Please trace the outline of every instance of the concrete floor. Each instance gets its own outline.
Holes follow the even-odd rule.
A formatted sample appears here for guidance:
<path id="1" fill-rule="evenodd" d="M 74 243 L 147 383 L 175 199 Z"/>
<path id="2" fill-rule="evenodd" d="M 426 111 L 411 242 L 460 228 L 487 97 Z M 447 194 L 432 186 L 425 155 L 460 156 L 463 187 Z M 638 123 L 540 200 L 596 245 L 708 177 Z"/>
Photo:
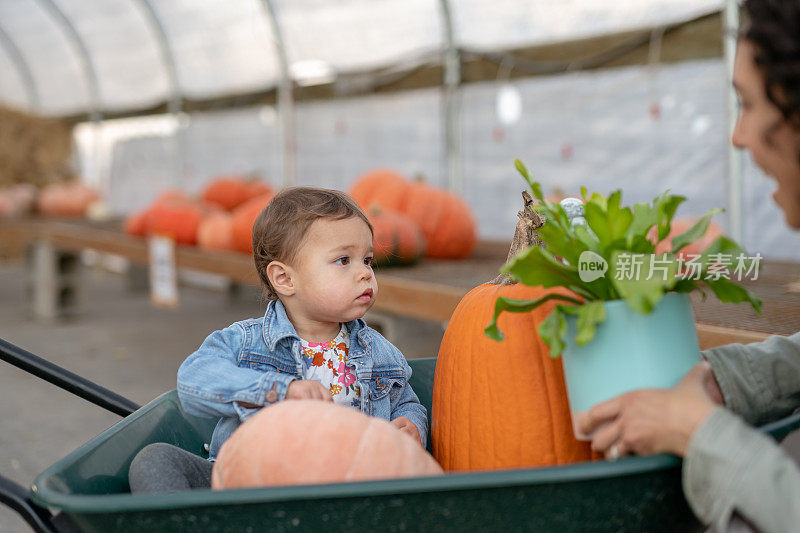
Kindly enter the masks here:
<path id="1" fill-rule="evenodd" d="M 175 387 L 177 367 L 210 333 L 240 319 L 263 315 L 263 307 L 254 288 L 244 288 L 235 300 L 226 293 L 193 287 L 181 287 L 181 307 L 174 311 L 151 306 L 147 292 L 132 292 L 127 277 L 92 268 L 83 268 L 78 311 L 69 319 L 46 324 L 31 320 L 26 295 L 26 275 L 23 262 L 0 262 L 0 337 L 142 404 Z M 116 416 L 5 363 L 0 365 L 0 473 L 26 486 L 43 470 L 119 420 Z M 434 356 L 442 334 L 441 325 L 400 320 L 395 326 L 396 344 L 408 357 Z M 30 531 L 26 524 L 11 510 L 0 505 L 0 532 L 10 533 Z"/>

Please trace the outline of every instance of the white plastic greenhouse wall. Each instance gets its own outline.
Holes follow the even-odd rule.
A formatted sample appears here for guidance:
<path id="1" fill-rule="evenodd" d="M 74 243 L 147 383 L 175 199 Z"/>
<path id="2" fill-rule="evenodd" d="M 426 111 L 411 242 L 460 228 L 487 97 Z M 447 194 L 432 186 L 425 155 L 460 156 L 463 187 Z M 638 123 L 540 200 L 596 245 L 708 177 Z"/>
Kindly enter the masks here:
<path id="1" fill-rule="evenodd" d="M 437 58 L 447 46 L 444 13 L 451 15 L 453 46 L 463 50 L 491 51 L 604 34 L 685 20 L 723 8 L 721 0 L 617 0 L 523 1 L 505 0 L 7 0 L 0 3 L 0 31 L 11 45 L 0 49 L 0 101 L 6 105 L 51 116 L 131 111 L 185 98 L 202 99 L 270 89 L 282 82 L 281 55 L 285 55 L 289 76 L 300 85 L 380 67 L 415 64 Z M 651 67 L 629 67 L 513 80 L 522 100 L 522 116 L 517 123 L 501 125 L 495 108 L 499 89 L 510 82 L 502 80 L 460 86 L 461 190 L 477 214 L 481 238 L 508 239 L 512 232 L 524 183 L 513 169 L 513 158 L 521 158 L 546 187 L 575 194 L 581 184 L 604 193 L 622 187 L 629 202 L 646 200 L 668 188 L 689 198 L 679 213 L 693 216 L 727 203 L 727 81 L 723 60 L 703 60 Z M 259 174 L 276 186 L 283 184 L 281 120 L 277 107 L 261 106 L 211 112 L 154 116 L 87 123 L 75 128 L 81 175 L 102 186 L 115 213 L 124 214 L 145 205 L 159 189 L 173 185 L 196 191 L 214 175 L 234 172 Z M 346 188 L 364 171 L 384 165 L 447 187 L 443 91 L 437 88 L 358 97 L 298 102 L 295 109 L 296 183 Z M 785 228 L 779 211 L 770 205 L 771 184 L 748 161 L 745 166 L 744 244 L 749 250 L 774 259 L 800 259 L 798 237 Z M 650 116 L 652 103 L 660 104 L 660 117 Z"/>

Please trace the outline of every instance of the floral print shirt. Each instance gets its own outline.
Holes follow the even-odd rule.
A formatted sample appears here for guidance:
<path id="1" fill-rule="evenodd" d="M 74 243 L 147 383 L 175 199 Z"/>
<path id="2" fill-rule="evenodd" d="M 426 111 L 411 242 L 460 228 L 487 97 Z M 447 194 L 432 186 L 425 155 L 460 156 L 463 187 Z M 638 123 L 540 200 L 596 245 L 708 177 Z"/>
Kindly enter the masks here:
<path id="1" fill-rule="evenodd" d="M 360 408 L 360 393 L 355 374 L 348 365 L 349 338 L 347 330 L 343 323 L 339 333 L 333 340 L 321 343 L 312 343 L 301 339 L 301 353 L 304 365 L 302 379 L 313 379 L 318 381 L 328 388 L 334 402 L 338 404 L 356 408 Z"/>

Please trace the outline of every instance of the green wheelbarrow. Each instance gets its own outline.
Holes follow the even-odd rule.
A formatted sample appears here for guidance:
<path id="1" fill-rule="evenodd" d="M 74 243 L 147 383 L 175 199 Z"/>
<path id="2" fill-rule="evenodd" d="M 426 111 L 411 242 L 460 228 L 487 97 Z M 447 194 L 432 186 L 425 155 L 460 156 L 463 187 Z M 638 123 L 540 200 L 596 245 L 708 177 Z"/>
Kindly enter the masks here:
<path id="1" fill-rule="evenodd" d="M 682 495 L 680 460 L 672 456 L 630 457 L 614 462 L 597 461 L 556 467 L 475 472 L 431 477 L 334 484 L 217 491 L 197 490 L 166 494 L 130 494 L 126 473 L 135 454 L 149 443 L 167 442 L 203 456 L 217 420 L 193 417 L 183 411 L 175 391 L 167 392 L 143 407 L 1 340 L 0 357 L 125 418 L 40 474 L 29 491 L 0 475 L 0 501 L 18 511 L 36 531 L 131 531 L 153 533 L 159 531 L 269 531 L 374 530 L 397 531 L 440 530 L 555 531 L 689 531 L 701 529 Z M 435 359 L 410 360 L 413 373 L 411 384 L 430 413 Z M 762 428 L 778 440 L 800 425 L 800 413 Z"/>

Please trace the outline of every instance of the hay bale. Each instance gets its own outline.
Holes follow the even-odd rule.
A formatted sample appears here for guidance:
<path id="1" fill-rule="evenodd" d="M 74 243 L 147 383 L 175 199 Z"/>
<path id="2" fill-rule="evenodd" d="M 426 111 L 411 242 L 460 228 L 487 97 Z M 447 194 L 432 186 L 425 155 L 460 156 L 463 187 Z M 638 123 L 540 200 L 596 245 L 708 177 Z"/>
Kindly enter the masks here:
<path id="1" fill-rule="evenodd" d="M 64 121 L 32 115 L 0 106 L 0 187 L 20 183 L 30 183 L 40 188 L 49 183 L 66 181 L 75 175 L 71 165 L 73 153 L 71 126 Z"/>

